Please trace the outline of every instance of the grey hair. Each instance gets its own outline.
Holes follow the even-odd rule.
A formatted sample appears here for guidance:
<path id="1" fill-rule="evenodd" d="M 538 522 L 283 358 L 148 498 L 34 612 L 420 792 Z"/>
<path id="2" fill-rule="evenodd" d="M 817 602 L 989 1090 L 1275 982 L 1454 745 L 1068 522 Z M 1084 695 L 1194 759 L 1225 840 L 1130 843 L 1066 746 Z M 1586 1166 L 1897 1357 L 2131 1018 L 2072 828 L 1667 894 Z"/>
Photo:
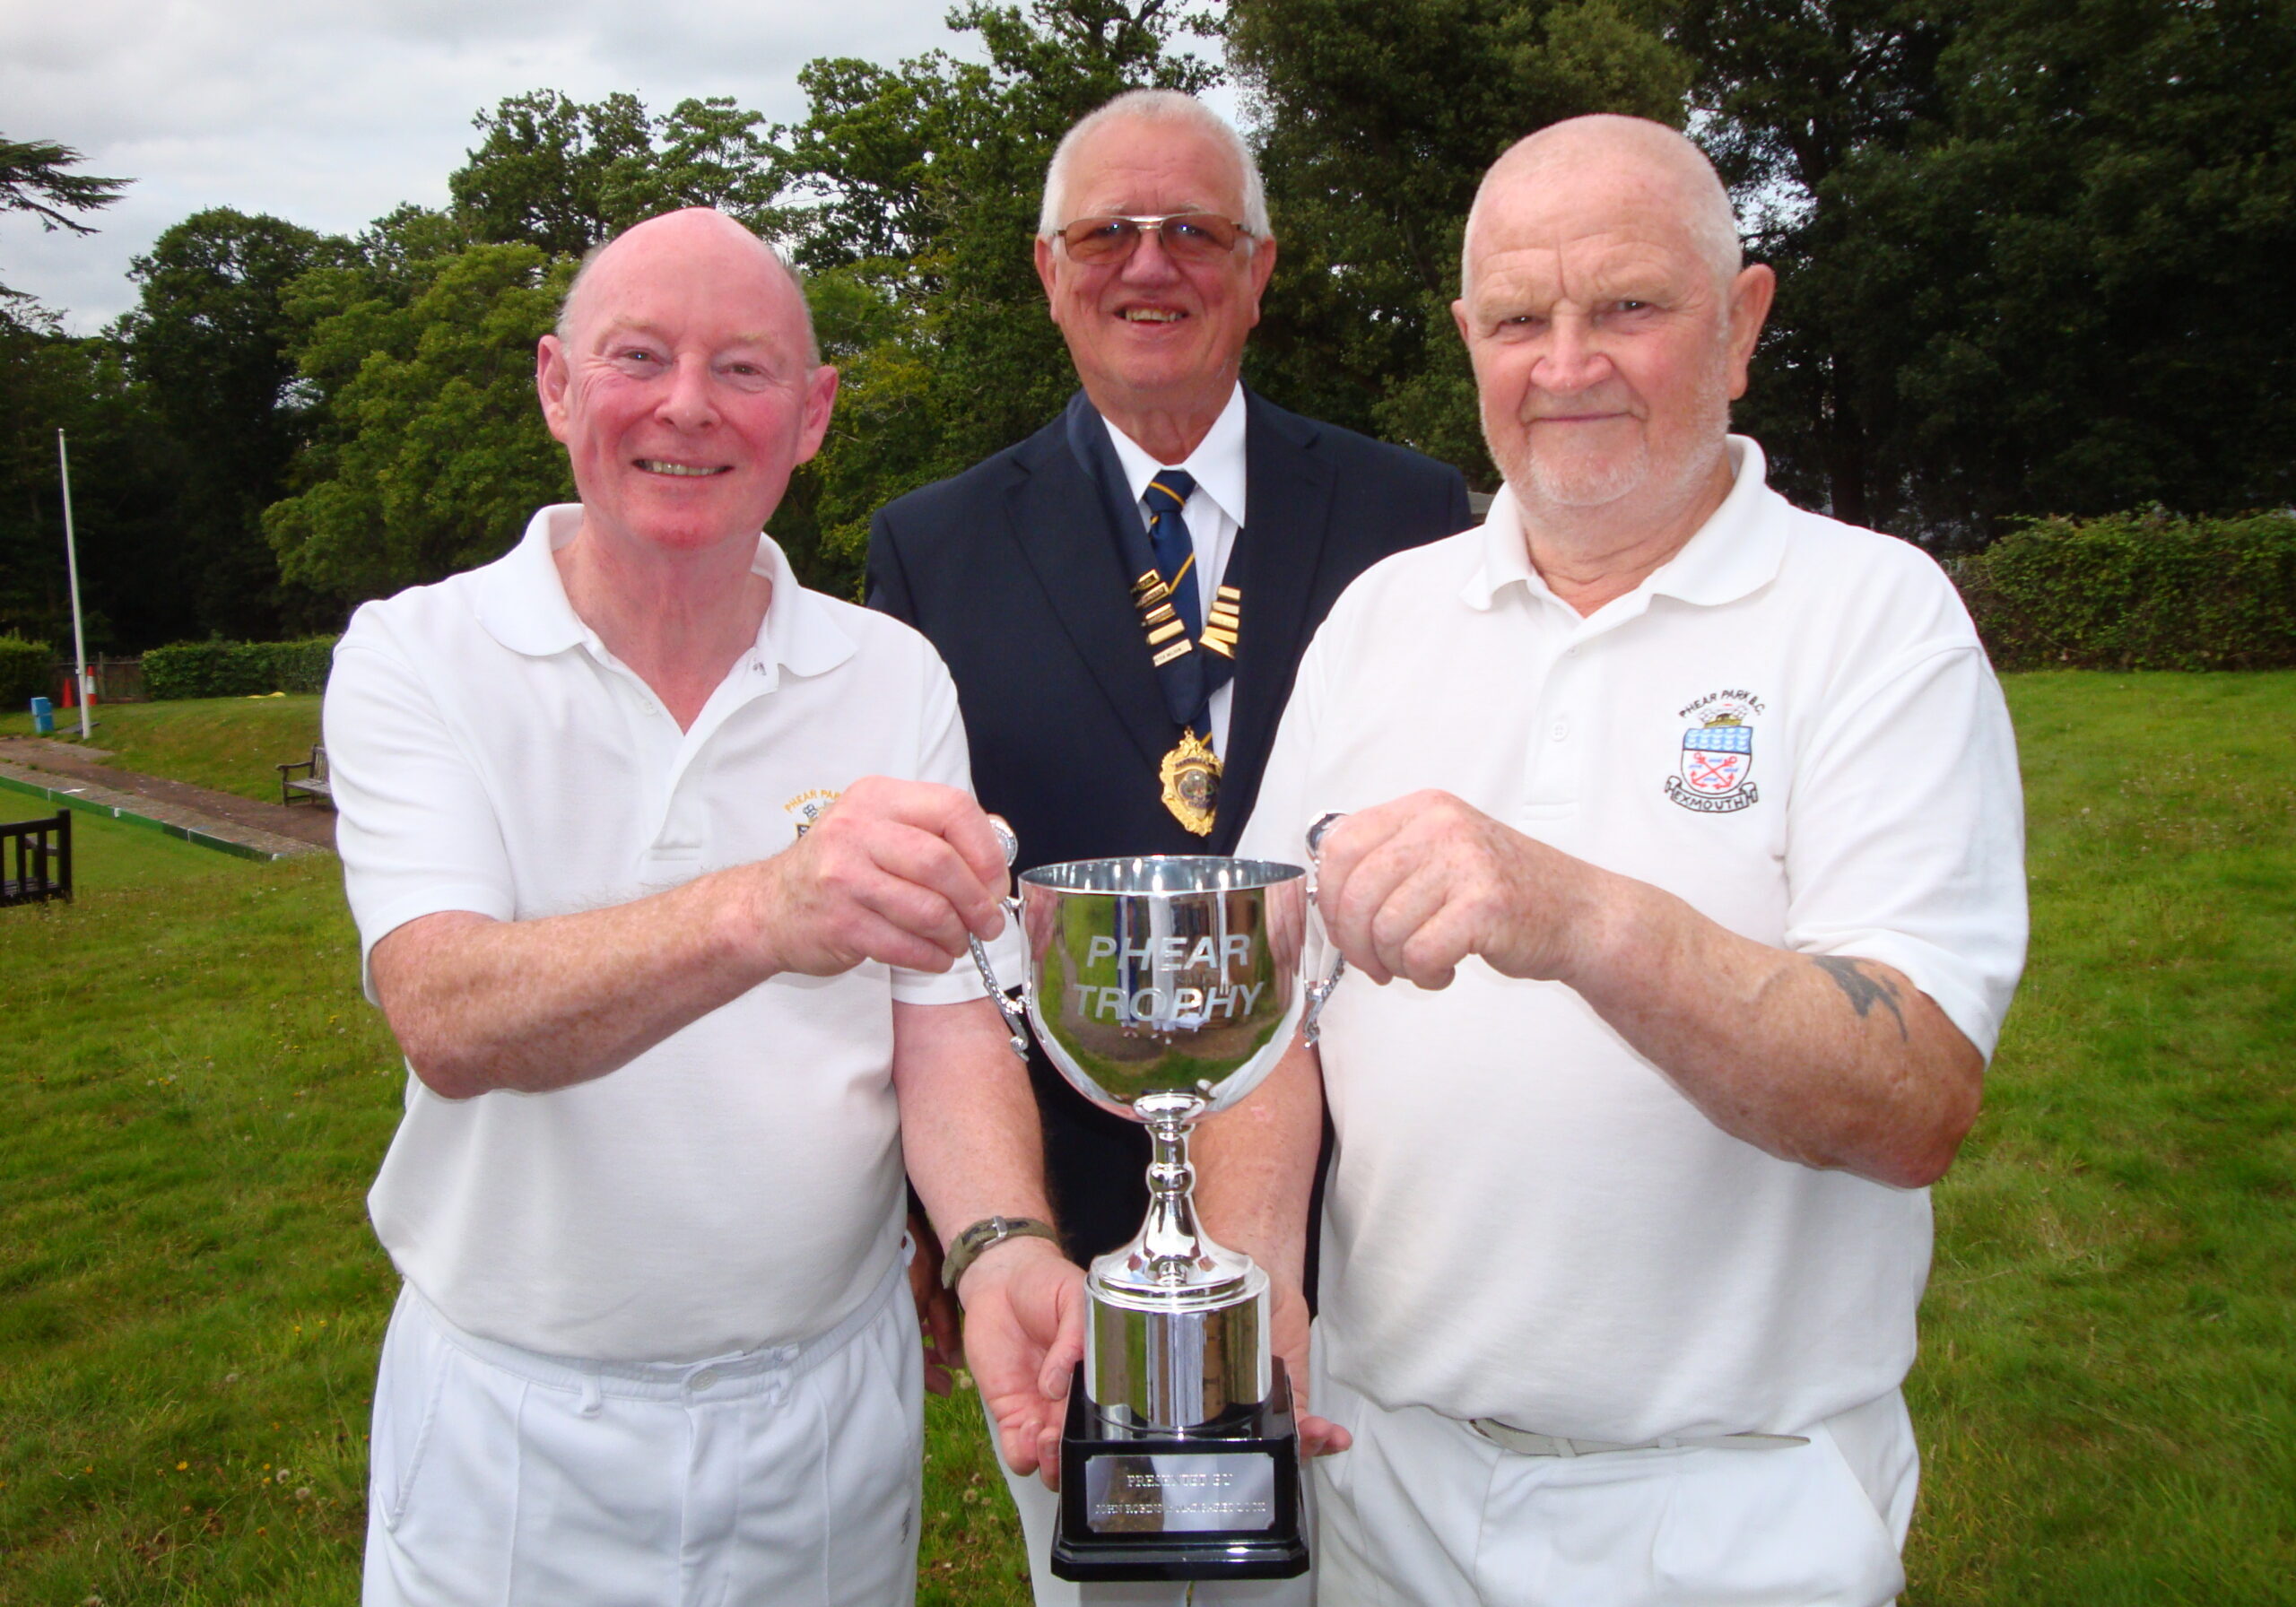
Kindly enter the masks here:
<path id="1" fill-rule="evenodd" d="M 1038 238 L 1050 239 L 1068 219 L 1063 217 L 1074 150 L 1086 135 L 1108 123 L 1123 120 L 1185 125 L 1214 138 L 1233 155 L 1241 177 L 1243 224 L 1257 242 L 1272 235 L 1263 181 L 1255 158 L 1248 144 L 1230 124 L 1194 97 L 1174 90 L 1140 89 L 1121 93 L 1074 125 L 1061 139 L 1048 168 L 1038 228 Z"/>
<path id="2" fill-rule="evenodd" d="M 1568 119 L 1520 140 L 1494 163 L 1479 186 L 1461 239 L 1460 293 L 1465 294 L 1470 282 L 1476 222 L 1497 182 L 1531 181 L 1569 161 L 1569 156 L 1536 148 L 1555 143 L 1548 137 L 1564 130 L 1563 140 L 1597 129 L 1641 142 L 1646 150 L 1668 163 L 1683 187 L 1686 204 L 1682 220 L 1697 254 L 1707 263 L 1719 289 L 1726 291 L 1744 265 L 1742 241 L 1728 195 L 1711 162 L 1692 140 L 1665 126 L 1648 119 L 1609 115 Z"/>
<path id="3" fill-rule="evenodd" d="M 560 304 L 552 332 L 562 343 L 570 343 L 573 311 L 578 296 L 598 259 L 612 244 L 628 231 L 626 228 L 591 246 L 581 256 Z M 779 246 L 761 237 L 756 237 L 796 291 L 803 315 L 807 366 L 810 369 L 822 366 L 822 354 L 809 301 L 804 293 L 804 278 Z"/>
<path id="4" fill-rule="evenodd" d="M 570 343 L 574 304 L 593 267 L 608 245 L 619 236 L 618 232 L 594 244 L 579 258 L 575 273 L 562 296 L 552 332 L 561 343 Z"/>

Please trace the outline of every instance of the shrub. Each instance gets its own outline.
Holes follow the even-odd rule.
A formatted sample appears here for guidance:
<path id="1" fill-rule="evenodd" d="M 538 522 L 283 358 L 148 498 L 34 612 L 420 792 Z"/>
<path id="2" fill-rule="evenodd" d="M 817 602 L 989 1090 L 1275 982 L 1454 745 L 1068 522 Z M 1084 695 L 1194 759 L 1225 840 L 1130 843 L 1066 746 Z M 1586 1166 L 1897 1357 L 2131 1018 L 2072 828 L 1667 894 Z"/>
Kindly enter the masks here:
<path id="1" fill-rule="evenodd" d="M 319 636 L 271 645 L 276 684 L 275 690 L 290 692 L 323 693 L 328 679 L 336 636 Z"/>
<path id="2" fill-rule="evenodd" d="M 214 641 L 171 644 L 144 654 L 146 694 L 153 700 L 211 697 L 265 695 L 274 691 L 317 692 L 325 689 L 335 638 L 318 637 L 282 643 Z"/>
<path id="3" fill-rule="evenodd" d="M 0 707 L 21 708 L 35 696 L 53 696 L 52 679 L 53 651 L 47 644 L 30 642 L 12 634 L 0 636 Z"/>
<path id="4" fill-rule="evenodd" d="M 2062 518 L 2036 519 L 1953 567 L 1953 574 L 1996 666 L 2004 670 L 2049 667 L 2183 670 L 2296 667 L 2296 515 L 2274 513 L 2224 519 L 2181 518 L 2156 508 L 2077 522 Z"/>

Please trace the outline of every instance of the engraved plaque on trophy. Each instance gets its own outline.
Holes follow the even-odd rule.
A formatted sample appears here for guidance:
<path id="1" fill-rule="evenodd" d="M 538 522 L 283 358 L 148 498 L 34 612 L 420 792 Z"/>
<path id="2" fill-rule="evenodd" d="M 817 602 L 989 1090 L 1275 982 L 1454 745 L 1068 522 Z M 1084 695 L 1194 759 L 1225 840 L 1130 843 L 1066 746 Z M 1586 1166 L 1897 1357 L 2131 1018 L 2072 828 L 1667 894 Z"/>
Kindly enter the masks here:
<path id="1" fill-rule="evenodd" d="M 1137 1236 L 1089 1268 L 1086 1351 L 1071 1395 L 1063 1438 L 1059 1516 L 1051 1552 L 1054 1573 L 1075 1580 L 1289 1577 L 1307 1568 L 1300 1460 L 1289 1379 L 1269 1349 L 1269 1279 L 1249 1258 L 1206 1238 L 1195 1219 L 1187 1132 L 1195 1120 L 1233 1105 L 1258 1084 L 1318 1009 L 1338 975 L 1309 985 L 1300 973 L 1309 890 L 1306 871 L 1286 864 L 1205 856 L 1144 856 L 1050 864 L 1023 873 L 1006 909 L 1019 918 L 1027 950 L 1024 1015 L 1055 1066 L 1089 1100 L 1148 1126 L 1150 1211 Z M 1024 1053 L 1022 1018 L 976 943 L 976 957 Z"/>

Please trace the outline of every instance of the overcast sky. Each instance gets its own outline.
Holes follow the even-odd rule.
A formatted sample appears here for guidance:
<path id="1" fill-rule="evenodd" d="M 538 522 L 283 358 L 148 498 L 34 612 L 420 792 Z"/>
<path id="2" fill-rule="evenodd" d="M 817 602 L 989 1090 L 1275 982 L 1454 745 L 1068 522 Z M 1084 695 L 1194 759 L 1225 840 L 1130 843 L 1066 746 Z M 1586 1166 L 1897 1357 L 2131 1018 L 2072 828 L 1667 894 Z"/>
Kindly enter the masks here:
<path id="1" fill-rule="evenodd" d="M 333 232 L 351 232 L 404 201 L 444 205 L 447 178 L 477 139 L 470 118 L 507 95 L 551 87 L 586 101 L 630 90 L 658 114 L 687 97 L 727 95 L 771 121 L 796 122 L 804 113 L 796 74 L 818 56 L 854 56 L 889 65 L 935 48 L 978 58 L 977 39 L 945 28 L 946 0 L 0 0 L 0 135 L 57 140 L 85 155 L 80 171 L 136 179 L 122 202 L 91 216 L 99 234 L 46 233 L 24 213 L 0 217 L 0 283 L 38 296 L 78 333 L 92 333 L 135 302 L 127 264 L 168 227 L 203 207 L 226 205 Z"/>

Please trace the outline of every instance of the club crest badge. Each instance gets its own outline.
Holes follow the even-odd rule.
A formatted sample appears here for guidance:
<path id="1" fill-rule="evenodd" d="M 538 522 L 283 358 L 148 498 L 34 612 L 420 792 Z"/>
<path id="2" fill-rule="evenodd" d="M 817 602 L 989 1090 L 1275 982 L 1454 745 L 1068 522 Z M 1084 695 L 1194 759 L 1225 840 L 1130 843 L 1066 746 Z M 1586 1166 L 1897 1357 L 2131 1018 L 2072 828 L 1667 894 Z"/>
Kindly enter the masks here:
<path id="1" fill-rule="evenodd" d="M 1760 711 L 1759 701 L 1745 694 L 1718 694 L 1683 712 L 1700 722 L 1683 733 L 1677 774 L 1665 779 L 1665 790 L 1671 801 L 1686 809 L 1700 813 L 1725 813 L 1742 810 L 1759 801 L 1759 792 L 1752 781 L 1754 728 L 1748 717 Z"/>
<path id="2" fill-rule="evenodd" d="M 796 836 L 801 838 L 839 796 L 839 792 L 815 787 L 799 795 L 784 804 L 784 809 L 794 823 Z"/>

